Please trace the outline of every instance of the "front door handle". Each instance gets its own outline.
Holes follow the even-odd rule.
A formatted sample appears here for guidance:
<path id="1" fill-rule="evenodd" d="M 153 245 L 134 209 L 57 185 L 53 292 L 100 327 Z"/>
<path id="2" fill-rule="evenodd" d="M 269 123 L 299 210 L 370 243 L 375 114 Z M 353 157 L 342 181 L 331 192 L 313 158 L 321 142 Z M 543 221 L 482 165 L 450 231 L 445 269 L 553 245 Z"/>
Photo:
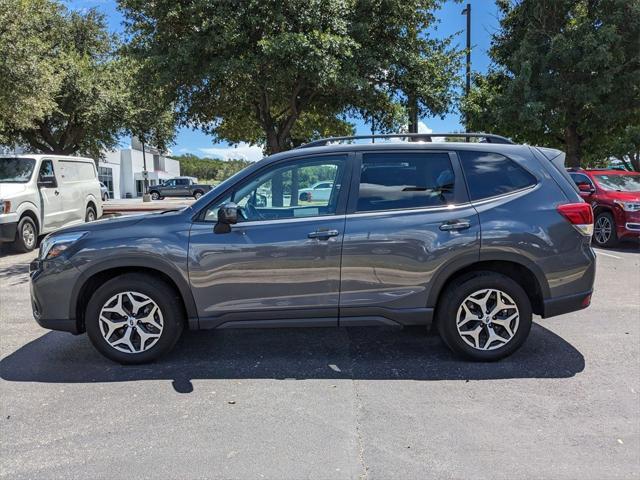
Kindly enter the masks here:
<path id="1" fill-rule="evenodd" d="M 59 195 L 60 192 L 57 190 L 55 190 L 54 193 L 56 196 Z"/>
<path id="2" fill-rule="evenodd" d="M 447 222 L 440 225 L 440 230 L 444 231 L 461 230 L 470 228 L 471 225 L 470 222 L 463 220 L 456 220 L 458 221 Z"/>
<path id="3" fill-rule="evenodd" d="M 308 238 L 312 239 L 315 238 L 322 240 L 327 240 L 328 238 L 338 236 L 339 234 L 338 230 L 317 230 L 319 231 L 312 232 L 308 234 Z"/>

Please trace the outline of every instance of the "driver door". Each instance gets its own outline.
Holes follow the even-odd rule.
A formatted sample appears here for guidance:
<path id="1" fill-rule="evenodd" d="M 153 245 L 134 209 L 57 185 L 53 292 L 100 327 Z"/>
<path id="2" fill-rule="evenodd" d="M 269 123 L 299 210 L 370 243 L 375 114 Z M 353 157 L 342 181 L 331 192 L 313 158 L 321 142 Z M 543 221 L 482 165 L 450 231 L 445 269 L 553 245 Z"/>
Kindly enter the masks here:
<path id="1" fill-rule="evenodd" d="M 348 188 L 350 163 L 348 155 L 328 155 L 294 159 L 272 164 L 257 172 L 213 201 L 200 215 L 191 227 L 189 253 L 189 272 L 192 291 L 197 305 L 201 328 L 213 328 L 224 324 L 230 326 L 276 326 L 301 325 L 312 326 L 337 325 L 340 281 L 340 261 L 345 220 L 344 213 Z M 219 207 L 228 202 L 238 203 L 240 220 L 228 233 L 213 233 Z M 333 181 L 334 189 L 326 201 L 300 202 L 298 191 L 322 180 Z"/>

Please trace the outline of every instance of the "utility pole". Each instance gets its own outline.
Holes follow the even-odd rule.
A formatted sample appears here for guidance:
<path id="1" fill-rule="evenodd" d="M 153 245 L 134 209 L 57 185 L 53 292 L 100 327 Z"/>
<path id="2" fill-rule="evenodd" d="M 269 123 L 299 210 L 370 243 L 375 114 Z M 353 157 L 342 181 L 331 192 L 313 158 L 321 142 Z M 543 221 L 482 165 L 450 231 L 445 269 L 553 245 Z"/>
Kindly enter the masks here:
<path id="1" fill-rule="evenodd" d="M 407 92 L 408 128 L 408 133 L 418 133 L 418 101 L 417 97 L 413 91 Z M 410 34 L 413 40 L 415 45 L 417 45 L 417 27 L 414 25 L 410 25 Z"/>
<path id="2" fill-rule="evenodd" d="M 145 143 L 141 138 L 142 151 L 143 155 L 143 202 L 147 202 L 152 201 L 148 192 L 148 173 L 146 161 L 146 154 Z"/>
<path id="3" fill-rule="evenodd" d="M 465 98 L 469 99 L 468 98 L 470 92 L 471 82 L 471 5 L 469 2 L 461 13 L 466 16 L 466 79 Z M 465 118 L 465 130 L 468 134 L 469 129 Z"/>

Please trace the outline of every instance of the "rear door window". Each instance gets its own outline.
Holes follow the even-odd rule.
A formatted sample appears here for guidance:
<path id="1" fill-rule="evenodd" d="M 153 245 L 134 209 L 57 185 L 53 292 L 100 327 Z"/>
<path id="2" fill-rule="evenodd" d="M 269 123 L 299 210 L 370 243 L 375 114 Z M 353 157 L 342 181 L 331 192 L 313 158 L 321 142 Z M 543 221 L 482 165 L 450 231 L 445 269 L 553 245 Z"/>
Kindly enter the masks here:
<path id="1" fill-rule="evenodd" d="M 500 154 L 487 152 L 459 151 L 459 155 L 468 186 L 471 200 L 478 200 L 508 193 L 530 187 L 536 184 L 536 178 L 514 161 Z"/>
<path id="2" fill-rule="evenodd" d="M 455 178 L 449 155 L 445 153 L 436 152 L 432 153 L 424 153 L 384 152 L 386 153 L 364 154 L 362 162 L 357 208 L 359 212 L 416 208 L 445 205 L 453 201 Z"/>

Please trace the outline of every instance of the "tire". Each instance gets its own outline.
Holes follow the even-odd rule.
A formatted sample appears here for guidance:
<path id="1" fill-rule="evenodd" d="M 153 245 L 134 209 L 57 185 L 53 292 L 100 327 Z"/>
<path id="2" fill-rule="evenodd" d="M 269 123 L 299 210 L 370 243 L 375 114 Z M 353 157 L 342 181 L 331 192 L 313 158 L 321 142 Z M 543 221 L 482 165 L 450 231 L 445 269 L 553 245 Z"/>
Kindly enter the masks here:
<path id="1" fill-rule="evenodd" d="M 302 201 L 309 201 L 309 194 L 305 192 L 304 192 L 299 195 L 299 200 Z"/>
<path id="2" fill-rule="evenodd" d="M 94 207 L 90 206 L 88 206 L 86 210 L 85 218 L 85 222 L 87 223 L 95 221 L 97 219 L 97 215 Z"/>
<path id="3" fill-rule="evenodd" d="M 36 248 L 38 239 L 38 229 L 34 220 L 27 216 L 24 216 L 18 223 L 16 231 L 16 236 L 12 246 L 13 250 L 19 253 L 24 253 L 32 251 Z"/>
<path id="4" fill-rule="evenodd" d="M 195 191 L 193 195 L 194 199 L 197 200 L 203 195 L 203 192 L 199 190 L 197 191 Z"/>
<path id="5" fill-rule="evenodd" d="M 104 194 L 102 200 L 104 201 L 102 202 L 107 202 L 107 201 L 109 198 L 108 194 Z"/>
<path id="6" fill-rule="evenodd" d="M 152 191 L 151 194 L 151 199 L 154 200 L 161 200 L 162 198 L 159 193 L 160 192 L 154 191 Z"/>
<path id="7" fill-rule="evenodd" d="M 85 319 L 86 331 L 94 347 L 103 355 L 111 360 L 123 364 L 140 364 L 152 362 L 168 352 L 173 348 L 180 337 L 184 327 L 184 316 L 181 299 L 173 288 L 161 280 L 147 274 L 129 273 L 111 279 L 98 288 L 87 304 Z M 158 328 L 147 322 L 138 323 L 134 317 L 139 318 L 152 318 Z M 115 312 L 102 310 L 117 309 L 119 303 L 123 307 L 126 317 Z M 140 302 L 138 313 L 132 308 L 131 298 Z M 110 328 L 108 323 L 99 319 L 110 316 L 113 321 Z M 153 310 L 153 304 L 157 307 L 157 313 L 148 313 L 149 309 Z M 148 298 L 152 303 L 145 303 L 144 297 Z M 113 328 L 121 323 L 123 327 Z M 144 341 L 141 332 L 145 333 Z M 126 292 L 132 293 L 130 297 Z M 133 346 L 133 352 L 129 346 Z"/>
<path id="8" fill-rule="evenodd" d="M 495 272 L 475 272 L 463 276 L 449 285 L 439 301 L 436 320 L 439 333 L 445 344 L 455 353 L 465 358 L 476 361 L 494 361 L 507 357 L 518 349 L 528 337 L 532 323 L 532 310 L 530 300 L 521 286 L 511 278 Z M 497 311 L 495 316 L 487 315 L 486 309 L 481 320 L 476 316 L 481 310 L 479 305 L 468 299 L 473 296 L 481 305 L 487 291 L 488 295 L 486 306 L 493 312 L 498 293 L 505 307 Z M 497 336 L 491 341 L 490 331 Z M 467 308 L 462 307 L 464 301 Z M 512 316 L 517 313 L 517 317 Z"/>
<path id="9" fill-rule="evenodd" d="M 602 247 L 613 247 L 617 245 L 618 241 L 615 219 L 611 213 L 606 211 L 598 214 L 594 224 L 594 229 L 593 240 L 596 245 Z"/>

